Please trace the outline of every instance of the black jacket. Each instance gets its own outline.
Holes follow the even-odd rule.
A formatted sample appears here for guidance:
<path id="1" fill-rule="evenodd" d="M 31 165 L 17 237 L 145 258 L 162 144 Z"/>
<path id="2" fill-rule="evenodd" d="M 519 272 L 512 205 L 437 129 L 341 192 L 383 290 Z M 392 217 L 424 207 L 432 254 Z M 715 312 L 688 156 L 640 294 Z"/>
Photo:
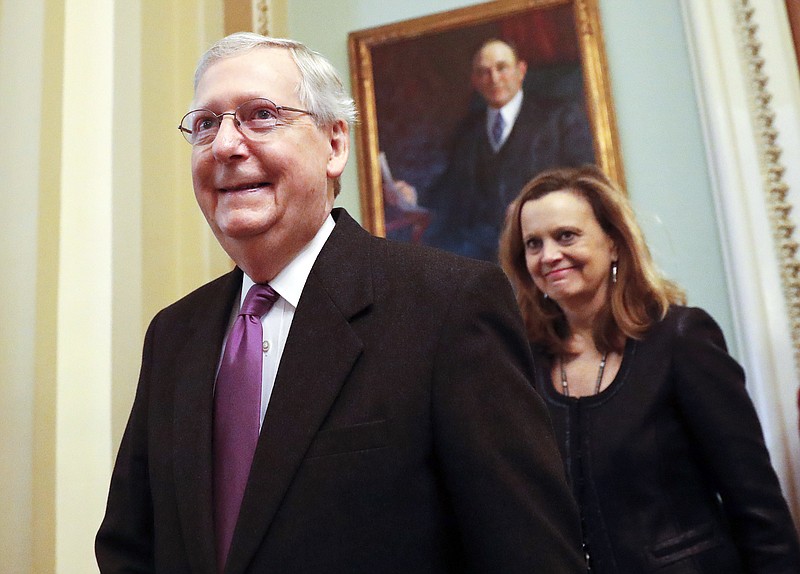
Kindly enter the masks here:
<path id="1" fill-rule="evenodd" d="M 800 554 L 796 532 L 766 449 L 757 415 L 745 388 L 743 370 L 727 352 L 722 332 L 710 316 L 698 308 L 675 307 L 639 341 L 628 340 L 619 372 L 610 386 L 598 395 L 577 399 L 561 396 L 551 383 L 549 358 L 536 351 L 536 383 L 551 412 L 568 476 L 582 511 L 585 538 L 592 561 L 593 572 L 630 574 L 647 572 L 692 573 L 800 573 Z"/>
<path id="2" fill-rule="evenodd" d="M 521 319 L 505 275 L 495 266 L 370 236 L 342 210 L 334 210 L 336 225 L 313 266 L 298 303 L 263 424 L 225 574 L 357 574 L 481 572 L 571 574 L 582 570 L 578 513 L 566 482 L 544 405 L 531 386 L 532 363 Z M 97 537 L 96 552 L 101 573 L 216 574 L 212 509 L 212 414 L 214 378 L 228 321 L 243 278 L 237 270 L 205 286 L 157 314 L 148 330 L 137 394 L 112 477 L 106 516 Z"/>

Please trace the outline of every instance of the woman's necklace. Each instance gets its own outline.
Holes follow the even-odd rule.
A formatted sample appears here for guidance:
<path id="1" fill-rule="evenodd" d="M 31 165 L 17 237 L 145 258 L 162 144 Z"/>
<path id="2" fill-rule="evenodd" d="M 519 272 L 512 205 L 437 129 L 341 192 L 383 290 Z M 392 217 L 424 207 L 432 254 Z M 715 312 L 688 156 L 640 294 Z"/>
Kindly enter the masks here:
<path id="1" fill-rule="evenodd" d="M 568 397 L 570 396 L 567 378 L 563 358 L 560 354 L 559 359 L 562 389 L 563 395 Z M 608 352 L 604 352 L 601 358 L 595 388 L 595 394 L 599 394 Z"/>

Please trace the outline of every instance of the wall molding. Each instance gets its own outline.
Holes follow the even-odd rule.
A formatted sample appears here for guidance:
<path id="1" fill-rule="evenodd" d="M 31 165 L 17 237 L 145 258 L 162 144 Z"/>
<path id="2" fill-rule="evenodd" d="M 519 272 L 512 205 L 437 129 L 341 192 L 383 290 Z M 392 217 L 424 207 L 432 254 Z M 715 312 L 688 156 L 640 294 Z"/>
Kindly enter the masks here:
<path id="1" fill-rule="evenodd" d="M 746 61 L 746 73 L 749 85 L 748 95 L 755 128 L 756 141 L 765 197 L 780 269 L 781 282 L 787 306 L 789 326 L 794 348 L 795 373 L 800 373 L 800 261 L 797 256 L 798 246 L 796 239 L 795 226 L 790 217 L 793 207 L 787 198 L 789 186 L 785 178 L 786 169 L 781 160 L 783 152 L 778 140 L 779 133 L 769 84 L 770 80 L 765 71 L 765 60 L 762 50 L 763 45 L 760 39 L 759 26 L 755 18 L 755 9 L 749 0 L 735 0 L 735 9 L 743 57 Z"/>
<path id="2" fill-rule="evenodd" d="M 270 0 L 252 0 L 252 6 L 253 28 L 254 32 L 269 37 L 271 9 Z"/>

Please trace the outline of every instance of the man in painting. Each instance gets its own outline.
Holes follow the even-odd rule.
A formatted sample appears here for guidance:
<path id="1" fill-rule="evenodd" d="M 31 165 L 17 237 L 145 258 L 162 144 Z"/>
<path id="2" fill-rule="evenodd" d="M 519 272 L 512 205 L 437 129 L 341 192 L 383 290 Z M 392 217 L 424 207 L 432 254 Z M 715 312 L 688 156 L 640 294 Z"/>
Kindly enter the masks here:
<path id="1" fill-rule="evenodd" d="M 96 556 L 102 574 L 410 573 L 482 572 L 570 574 L 584 571 L 577 508 L 569 490 L 545 406 L 532 387 L 533 367 L 526 335 L 509 283 L 498 267 L 435 250 L 372 237 L 334 203 L 348 156 L 354 105 L 329 61 L 297 42 L 239 32 L 220 41 L 205 54 L 196 71 L 194 99 L 179 128 L 192 148 L 192 173 L 196 199 L 218 241 L 236 263 L 236 268 L 158 313 L 148 329 L 137 393 L 112 476 L 106 514 L 96 540 Z"/>
<path id="2" fill-rule="evenodd" d="M 442 176 L 430 189 L 420 193 L 419 203 L 433 211 L 434 216 L 422 242 L 471 257 L 493 261 L 497 261 L 497 245 L 507 207 L 526 182 L 543 169 L 555 166 L 575 166 L 594 161 L 591 133 L 582 102 L 544 98 L 528 94 L 522 89 L 527 70 L 527 63 L 520 59 L 515 48 L 503 40 L 491 39 L 482 44 L 473 57 L 471 84 L 484 99 L 486 106 L 468 115 L 456 130 L 448 166 Z"/>

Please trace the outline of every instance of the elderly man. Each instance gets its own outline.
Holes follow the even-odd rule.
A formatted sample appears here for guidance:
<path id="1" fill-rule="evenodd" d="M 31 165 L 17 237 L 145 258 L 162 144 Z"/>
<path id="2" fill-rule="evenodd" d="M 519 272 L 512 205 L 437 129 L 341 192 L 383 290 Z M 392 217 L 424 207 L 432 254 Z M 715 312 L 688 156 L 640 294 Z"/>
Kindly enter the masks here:
<path id="1" fill-rule="evenodd" d="M 474 88 L 482 97 L 487 106 L 468 115 L 456 131 L 447 169 L 432 188 L 420 194 L 419 203 L 432 210 L 434 218 L 422 242 L 468 256 L 493 261 L 497 261 L 497 246 L 507 207 L 527 181 L 543 169 L 559 166 L 574 166 L 595 162 L 588 120 L 581 101 L 553 98 L 547 99 L 525 94 L 522 88 L 528 65 L 519 58 L 515 49 L 504 41 L 493 39 L 484 43 L 473 56 L 471 81 Z"/>
<path id="2" fill-rule="evenodd" d="M 192 169 L 196 199 L 216 237 L 238 266 L 234 271 L 204 286 L 157 314 L 147 332 L 138 390 L 113 473 L 106 514 L 96 540 L 96 556 L 102 573 L 310 573 L 581 572 L 579 524 L 543 404 L 531 387 L 531 357 L 509 284 L 496 266 L 369 236 L 344 210 L 332 208 L 349 150 L 349 125 L 355 113 L 331 64 L 299 43 L 237 33 L 216 43 L 199 62 L 192 110 L 179 127 L 193 148 Z"/>

